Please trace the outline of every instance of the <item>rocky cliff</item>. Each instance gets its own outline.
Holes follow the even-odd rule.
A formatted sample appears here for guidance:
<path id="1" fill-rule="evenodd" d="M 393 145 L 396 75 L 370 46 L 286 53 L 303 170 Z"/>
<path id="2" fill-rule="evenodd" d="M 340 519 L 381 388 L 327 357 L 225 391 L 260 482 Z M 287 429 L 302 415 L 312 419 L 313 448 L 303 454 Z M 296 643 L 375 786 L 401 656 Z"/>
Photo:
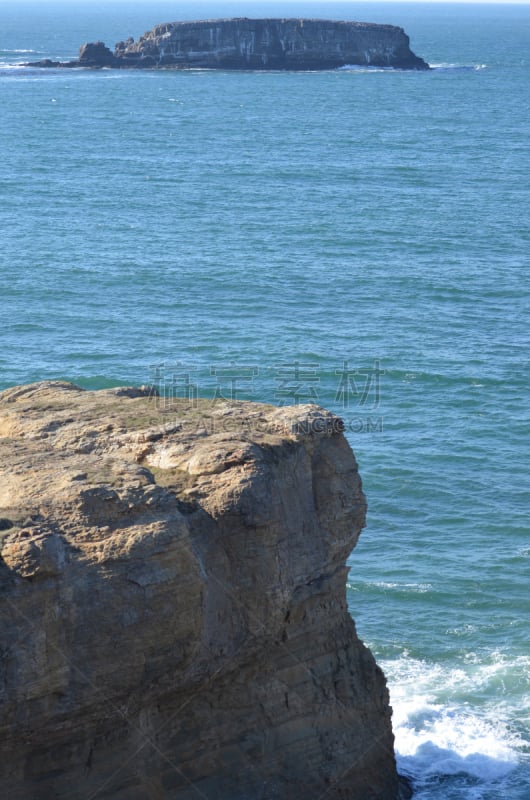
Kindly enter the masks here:
<path id="1" fill-rule="evenodd" d="M 398 795 L 386 681 L 370 653 L 359 640 L 345 602 L 346 560 L 364 524 L 365 502 L 355 460 L 334 416 L 314 406 L 281 409 L 245 403 L 164 403 L 138 388 L 87 392 L 67 383 L 51 382 L 10 389 L 0 394 L 0 795 L 11 800 L 198 800 L 394 800 Z"/>
<path id="2" fill-rule="evenodd" d="M 365 65 L 412 69 L 429 69 L 428 65 L 410 50 L 409 38 L 401 28 L 389 25 L 309 19 L 257 19 L 240 18 L 187 22 L 175 22 L 158 25 L 135 41 L 131 38 L 117 44 L 113 54 L 101 41 L 81 46 L 79 61 L 62 64 L 55 62 L 37 62 L 41 66 L 71 66 L 129 68 L 153 68 L 158 67 L 269 70 L 311 70 L 336 68 L 347 65 Z"/>

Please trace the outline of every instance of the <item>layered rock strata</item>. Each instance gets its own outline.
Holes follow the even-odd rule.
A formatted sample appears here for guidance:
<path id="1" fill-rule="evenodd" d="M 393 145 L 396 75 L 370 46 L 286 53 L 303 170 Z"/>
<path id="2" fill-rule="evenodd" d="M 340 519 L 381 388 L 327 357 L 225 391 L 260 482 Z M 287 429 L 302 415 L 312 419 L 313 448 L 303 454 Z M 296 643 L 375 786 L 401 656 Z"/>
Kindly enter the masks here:
<path id="1" fill-rule="evenodd" d="M 365 522 L 365 501 L 355 460 L 335 416 L 314 406 L 280 409 L 247 403 L 164 401 L 139 388 L 87 392 L 67 383 L 49 382 L 7 390 L 0 394 L 0 795 L 11 800 L 197 800 L 395 800 L 398 792 L 386 679 L 357 635 L 345 601 L 346 560 Z"/>
<path id="2" fill-rule="evenodd" d="M 259 19 L 237 18 L 229 19 L 166 23 L 158 25 L 135 41 L 131 38 L 117 44 L 113 54 L 101 41 L 81 46 L 79 60 L 65 63 L 48 61 L 36 62 L 37 66 L 72 66 L 126 68 L 209 68 L 263 70 L 308 70 L 331 69 L 349 65 L 358 65 L 427 70 L 429 65 L 410 50 L 409 38 L 401 27 L 368 23 L 307 19 Z"/>

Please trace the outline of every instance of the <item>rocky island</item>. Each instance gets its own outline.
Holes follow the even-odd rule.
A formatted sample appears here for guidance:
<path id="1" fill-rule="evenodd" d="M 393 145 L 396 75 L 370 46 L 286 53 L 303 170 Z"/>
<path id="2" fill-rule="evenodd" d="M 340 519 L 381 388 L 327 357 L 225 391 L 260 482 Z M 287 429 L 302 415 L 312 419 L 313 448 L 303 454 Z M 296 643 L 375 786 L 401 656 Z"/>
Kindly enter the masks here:
<path id="1" fill-rule="evenodd" d="M 307 19 L 260 19 L 237 18 L 188 22 L 172 22 L 158 25 L 135 41 L 131 38 L 118 43 L 113 53 L 102 41 L 82 45 L 78 60 L 69 62 L 39 61 L 28 65 L 44 67 L 133 68 L 211 68 L 243 70 L 312 70 L 331 69 L 352 65 L 358 65 L 420 70 L 429 69 L 429 65 L 410 50 L 409 38 L 401 27 L 371 23 Z"/>
<path id="2" fill-rule="evenodd" d="M 402 795 L 394 761 L 391 713 L 384 675 L 358 637 L 345 601 L 346 560 L 364 524 L 366 505 L 355 460 L 337 417 L 315 406 L 280 408 L 241 402 L 161 402 L 148 387 L 90 392 L 64 382 L 45 382 L 0 392 L 0 795 L 11 800 L 47 799 L 64 800 L 314 800 L 395 800 Z"/>

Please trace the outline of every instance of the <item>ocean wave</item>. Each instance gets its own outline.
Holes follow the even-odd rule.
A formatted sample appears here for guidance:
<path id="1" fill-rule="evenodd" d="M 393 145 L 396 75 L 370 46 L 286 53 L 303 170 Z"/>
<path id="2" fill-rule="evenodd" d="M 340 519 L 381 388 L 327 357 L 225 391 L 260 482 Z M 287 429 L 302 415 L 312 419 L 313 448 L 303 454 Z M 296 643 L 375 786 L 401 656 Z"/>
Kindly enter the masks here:
<path id="1" fill-rule="evenodd" d="M 39 54 L 39 51 L 32 49 L 0 49 L 0 57 L 13 54 Z"/>
<path id="2" fill-rule="evenodd" d="M 517 753 L 506 738 L 510 736 L 505 727 L 488 722 L 471 713 L 466 713 L 453 708 L 438 708 L 433 705 L 414 710 L 415 728 L 408 724 L 395 728 L 397 762 L 400 771 L 414 778 L 420 784 L 435 776 L 467 775 L 487 782 L 504 777 L 513 771 L 518 763 Z"/>
<path id="3" fill-rule="evenodd" d="M 0 61 L 0 70 L 4 71 L 11 70 L 27 70 L 28 68 L 24 65 L 20 63 L 16 63 L 10 62 Z"/>
<path id="4" fill-rule="evenodd" d="M 442 71 L 479 71 L 487 68 L 487 64 L 478 64 L 466 65 L 450 63 L 438 63 L 434 64 L 429 64 L 431 70 Z"/>
<path id="5" fill-rule="evenodd" d="M 387 589 L 395 589 L 407 592 L 418 593 L 423 594 L 433 589 L 432 584 L 428 583 L 400 583 L 396 582 L 374 581 L 371 585 L 378 588 Z"/>
<path id="6" fill-rule="evenodd" d="M 377 66 L 363 65 L 347 64 L 340 67 L 338 67 L 336 71 L 343 71 L 364 73 L 371 72 L 369 73 L 380 72 L 395 72 L 396 68 L 389 66 Z"/>
<path id="7" fill-rule="evenodd" d="M 503 654 L 495 652 L 485 659 L 476 657 L 456 668 L 413 659 L 404 654 L 399 659 L 380 661 L 389 683 L 393 713 L 396 755 L 399 770 L 414 782 L 418 799 L 449 796 L 426 790 L 433 784 L 459 776 L 483 785 L 503 780 L 518 768 L 526 744 L 513 726 L 510 702 L 518 705 L 517 698 L 502 690 L 504 681 L 511 683 L 511 673 L 528 674 L 530 659 L 524 658 L 510 662 Z"/>

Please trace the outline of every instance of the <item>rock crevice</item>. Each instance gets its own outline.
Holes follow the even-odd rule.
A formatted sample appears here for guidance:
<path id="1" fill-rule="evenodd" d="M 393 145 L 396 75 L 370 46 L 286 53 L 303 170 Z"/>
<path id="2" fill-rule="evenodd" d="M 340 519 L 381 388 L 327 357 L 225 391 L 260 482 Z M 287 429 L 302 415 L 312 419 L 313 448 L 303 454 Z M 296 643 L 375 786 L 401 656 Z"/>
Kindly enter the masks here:
<path id="1" fill-rule="evenodd" d="M 107 390 L 89 393 L 69 384 L 52 381 L 0 393 L 0 614 L 0 790 L 10 800 L 34 798 L 132 800 L 211 800 L 318 800 L 396 800 L 400 792 L 395 767 L 388 695 L 383 674 L 357 635 L 345 600 L 346 560 L 364 524 L 366 506 L 355 459 L 334 416 L 314 406 L 281 409 L 245 403 L 173 401 L 170 409 L 144 391 Z"/>

